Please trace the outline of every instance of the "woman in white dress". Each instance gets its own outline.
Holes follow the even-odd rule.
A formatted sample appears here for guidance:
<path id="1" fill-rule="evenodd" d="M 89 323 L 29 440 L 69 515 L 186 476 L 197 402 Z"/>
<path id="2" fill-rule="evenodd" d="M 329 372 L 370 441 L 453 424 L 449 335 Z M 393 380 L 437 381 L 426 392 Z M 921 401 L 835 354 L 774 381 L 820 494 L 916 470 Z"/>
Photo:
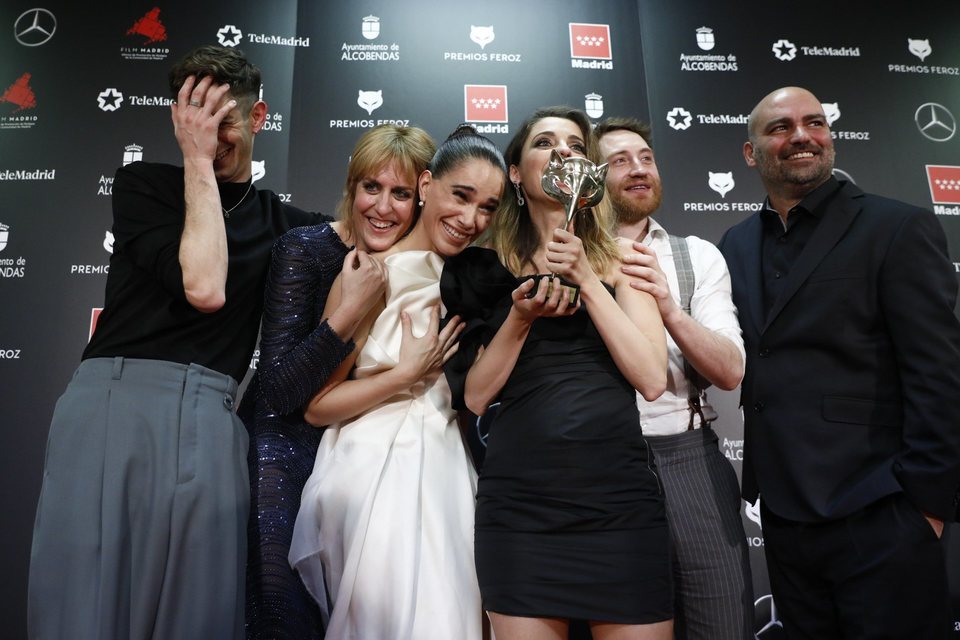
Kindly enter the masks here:
<path id="1" fill-rule="evenodd" d="M 467 126 L 461 126 L 439 147 L 430 166 L 417 180 L 422 212 L 412 232 L 380 256 L 387 273 L 385 300 L 374 308 L 354 335 L 355 350 L 304 410 L 308 423 L 329 426 L 323 435 L 312 475 L 304 488 L 289 559 L 328 618 L 326 637 L 330 640 L 352 639 L 481 640 L 483 616 L 473 559 L 474 499 L 477 475 L 461 437 L 441 364 L 455 351 L 461 324 L 456 316 L 441 329 L 439 283 L 444 257 L 458 254 L 486 229 L 499 204 L 506 178 L 506 167 L 497 146 Z M 331 313 L 343 295 L 335 281 L 324 314 Z"/>

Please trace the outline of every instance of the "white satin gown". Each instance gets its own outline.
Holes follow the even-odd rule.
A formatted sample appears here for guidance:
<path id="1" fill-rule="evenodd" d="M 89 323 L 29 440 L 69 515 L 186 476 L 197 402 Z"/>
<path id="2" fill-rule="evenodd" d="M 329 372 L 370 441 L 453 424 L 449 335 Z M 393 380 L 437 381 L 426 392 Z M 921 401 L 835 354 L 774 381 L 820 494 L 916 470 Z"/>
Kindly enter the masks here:
<path id="1" fill-rule="evenodd" d="M 477 476 L 461 436 L 446 379 L 441 372 L 353 419 L 327 428 L 322 438 L 311 477 L 306 481 L 288 558 L 325 614 L 327 639 L 481 640 L 482 609 L 474 563 L 473 527 Z M 354 376 L 360 380 L 397 365 L 402 334 L 401 309 L 410 314 L 415 337 L 426 333 L 432 305 L 440 304 L 439 281 L 443 260 L 434 252 L 410 251 L 387 256 L 388 281 L 385 309 L 376 320 L 355 364 Z"/>

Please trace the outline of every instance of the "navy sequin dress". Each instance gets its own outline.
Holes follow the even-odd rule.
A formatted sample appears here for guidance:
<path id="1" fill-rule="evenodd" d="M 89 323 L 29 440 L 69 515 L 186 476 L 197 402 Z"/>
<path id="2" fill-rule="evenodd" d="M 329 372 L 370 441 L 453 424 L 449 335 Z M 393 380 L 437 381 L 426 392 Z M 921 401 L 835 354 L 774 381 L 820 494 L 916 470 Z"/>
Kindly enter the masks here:
<path id="1" fill-rule="evenodd" d="M 302 408 L 354 348 L 353 341 L 343 342 L 321 318 L 329 291 L 341 268 L 348 249 L 328 224 L 295 228 L 280 238 L 275 244 L 266 289 L 258 368 L 247 389 L 238 412 L 248 428 L 250 443 L 248 459 L 251 493 L 246 584 L 246 632 L 249 639 L 324 638 L 319 609 L 289 565 L 288 554 L 303 487 L 311 473 L 323 431 L 303 421 Z"/>

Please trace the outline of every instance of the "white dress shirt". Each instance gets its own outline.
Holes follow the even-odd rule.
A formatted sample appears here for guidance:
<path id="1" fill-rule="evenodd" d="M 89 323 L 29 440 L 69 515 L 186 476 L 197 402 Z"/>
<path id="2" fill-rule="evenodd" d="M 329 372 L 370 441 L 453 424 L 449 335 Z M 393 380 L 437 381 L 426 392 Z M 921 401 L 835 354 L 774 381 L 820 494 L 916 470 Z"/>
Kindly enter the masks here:
<path id="1" fill-rule="evenodd" d="M 695 288 L 691 301 L 691 316 L 704 327 L 732 341 L 740 353 L 740 357 L 745 359 L 745 351 L 736 309 L 732 301 L 730 276 L 723 256 L 712 243 L 694 236 L 686 236 L 691 264 L 695 274 Z M 637 394 L 643 435 L 670 435 L 687 431 L 690 417 L 688 398 L 689 384 L 684 374 L 683 358 L 679 347 L 667 331 L 668 370 L 666 391 L 656 400 L 649 403 Z M 642 243 L 654 249 L 675 301 L 680 304 L 678 278 L 667 231 L 651 217 L 648 221 L 648 232 Z M 705 419 L 710 422 L 718 416 L 702 392 L 701 403 Z M 694 425 L 697 429 L 701 426 L 699 416 L 694 416 Z"/>

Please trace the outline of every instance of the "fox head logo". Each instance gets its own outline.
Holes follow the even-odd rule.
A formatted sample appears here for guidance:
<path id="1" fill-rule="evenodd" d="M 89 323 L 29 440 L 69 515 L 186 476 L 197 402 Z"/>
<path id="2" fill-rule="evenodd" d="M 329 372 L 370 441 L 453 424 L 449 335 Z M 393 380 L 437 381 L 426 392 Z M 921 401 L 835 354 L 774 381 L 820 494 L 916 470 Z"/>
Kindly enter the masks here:
<path id="1" fill-rule="evenodd" d="M 932 49 L 928 39 L 912 39 L 908 38 L 908 51 L 912 54 L 916 56 L 922 61 L 929 55 L 932 53 Z"/>
<path id="2" fill-rule="evenodd" d="M 493 26 L 479 26 L 471 25 L 470 30 L 470 39 L 483 48 L 495 39 L 494 28 Z"/>
<path id="3" fill-rule="evenodd" d="M 735 184 L 733 177 L 732 172 L 727 172 L 723 173 L 717 172 L 708 172 L 708 186 L 722 196 L 720 197 L 725 197 L 725 194 L 734 188 Z"/>
<path id="4" fill-rule="evenodd" d="M 379 107 L 383 105 L 382 90 L 370 91 L 359 90 L 357 104 L 364 109 L 370 114 Z"/>

